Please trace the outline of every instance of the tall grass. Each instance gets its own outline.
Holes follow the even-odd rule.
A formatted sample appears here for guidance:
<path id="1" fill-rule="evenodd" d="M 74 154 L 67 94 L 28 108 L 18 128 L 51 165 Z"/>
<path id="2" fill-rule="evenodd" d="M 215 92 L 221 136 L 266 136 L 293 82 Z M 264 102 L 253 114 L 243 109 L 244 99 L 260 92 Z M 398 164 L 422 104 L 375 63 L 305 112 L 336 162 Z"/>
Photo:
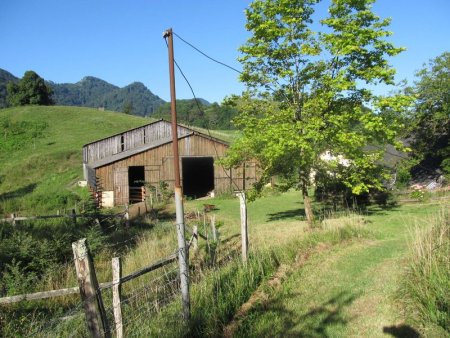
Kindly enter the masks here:
<path id="1" fill-rule="evenodd" d="M 404 278 L 402 282 L 401 295 L 407 308 L 407 313 L 412 320 L 421 326 L 426 336 L 437 337 L 443 337 L 450 334 L 450 216 L 448 210 L 442 210 L 436 218 L 428 220 L 431 224 L 427 227 L 415 227 L 410 248 L 411 253 Z"/>

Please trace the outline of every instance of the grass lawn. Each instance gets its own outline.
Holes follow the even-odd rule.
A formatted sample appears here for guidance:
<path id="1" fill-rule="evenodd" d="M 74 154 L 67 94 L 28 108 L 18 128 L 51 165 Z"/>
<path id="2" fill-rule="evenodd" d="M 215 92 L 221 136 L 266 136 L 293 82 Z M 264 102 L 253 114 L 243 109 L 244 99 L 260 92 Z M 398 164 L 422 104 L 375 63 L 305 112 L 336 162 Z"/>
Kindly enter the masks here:
<path id="1" fill-rule="evenodd" d="M 290 191 L 286 193 L 266 196 L 253 202 L 249 202 L 247 206 L 249 234 L 249 246 L 261 249 L 267 246 L 281 245 L 291 240 L 295 237 L 299 237 L 303 236 L 307 225 L 302 216 L 304 214 L 301 196 L 298 191 Z M 240 211 L 238 197 L 234 198 L 218 198 L 211 200 L 203 200 L 187 201 L 185 208 L 187 212 L 190 212 L 198 210 L 202 211 L 205 203 L 212 203 L 217 207 L 208 215 L 215 214 L 218 221 L 222 223 L 218 230 L 222 241 L 226 241 L 230 239 L 240 240 Z"/>
<path id="2" fill-rule="evenodd" d="M 365 217 L 367 226 L 376 234 L 374 239 L 337 246 L 313 256 L 304 267 L 293 272 L 279 290 L 273 292 L 269 300 L 255 307 L 243 321 L 237 336 L 250 337 L 274 336 L 279 337 L 384 337 L 392 335 L 399 337 L 413 337 L 416 331 L 405 323 L 396 294 L 404 266 L 404 261 L 407 251 L 407 242 L 411 227 L 415 225 L 423 225 L 441 206 L 434 204 L 422 205 L 404 205 L 388 211 L 376 209 Z"/>

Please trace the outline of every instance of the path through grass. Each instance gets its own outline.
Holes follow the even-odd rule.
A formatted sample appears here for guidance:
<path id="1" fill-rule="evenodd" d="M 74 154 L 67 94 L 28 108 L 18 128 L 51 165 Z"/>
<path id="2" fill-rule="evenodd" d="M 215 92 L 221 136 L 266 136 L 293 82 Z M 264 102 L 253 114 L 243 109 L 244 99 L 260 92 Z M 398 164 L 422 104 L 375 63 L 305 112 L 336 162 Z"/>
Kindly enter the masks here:
<path id="1" fill-rule="evenodd" d="M 417 331 L 405 323 L 396 298 L 396 292 L 404 266 L 404 260 L 407 250 L 407 242 L 410 226 L 423 222 L 427 217 L 438 209 L 438 205 L 431 205 L 418 207 L 414 205 L 406 205 L 390 211 L 376 210 L 373 214 L 366 217 L 370 227 L 376 234 L 376 239 L 339 246 L 315 255 L 304 267 L 293 272 L 280 290 L 274 292 L 268 301 L 255 307 L 243 322 L 236 336 L 255 337 L 271 336 L 286 337 L 417 337 Z"/>

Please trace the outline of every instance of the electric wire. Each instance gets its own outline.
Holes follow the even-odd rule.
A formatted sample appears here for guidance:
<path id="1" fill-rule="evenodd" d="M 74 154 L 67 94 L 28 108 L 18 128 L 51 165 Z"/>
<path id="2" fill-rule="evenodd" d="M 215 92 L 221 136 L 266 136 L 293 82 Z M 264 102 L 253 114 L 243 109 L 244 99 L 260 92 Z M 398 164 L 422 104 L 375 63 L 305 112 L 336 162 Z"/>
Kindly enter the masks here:
<path id="1" fill-rule="evenodd" d="M 174 57 L 174 62 L 177 68 L 180 72 L 180 73 L 188 85 L 190 89 L 197 107 L 200 113 L 204 115 L 204 111 L 201 108 L 199 101 L 196 96 L 192 86 L 186 76 L 177 62 Z M 230 180 L 235 187 L 237 191 L 241 190 L 237 184 L 234 180 L 231 175 L 228 174 L 228 172 L 223 165 L 221 166 L 225 174 Z M 209 126 L 209 121 L 206 121 L 208 125 L 205 129 L 207 130 L 208 135 L 210 138 L 214 138 L 211 133 Z M 217 148 L 215 142 L 212 142 L 215 153 L 218 158 L 220 157 L 218 153 Z M 164 38 L 167 47 L 168 49 L 168 44 L 166 38 Z"/>
<path id="2" fill-rule="evenodd" d="M 229 65 L 215 59 L 204 52 L 202 51 L 191 43 L 187 41 L 177 34 L 176 32 L 172 31 L 172 34 L 179 38 L 179 39 L 198 52 L 207 58 L 234 71 L 240 74 L 244 73 L 243 72 Z M 288 104 L 292 106 L 292 104 L 287 96 L 284 92 L 281 92 L 281 94 L 285 99 Z M 266 83 L 264 86 L 265 87 L 274 93 L 277 91 L 273 88 L 273 87 Z M 278 80 L 274 79 L 275 83 L 280 87 L 282 87 L 278 81 Z"/>
<path id="3" fill-rule="evenodd" d="M 240 71 L 235 68 L 215 59 L 199 49 L 191 43 L 187 41 L 175 32 L 171 32 L 183 42 L 204 56 L 209 59 L 230 69 L 242 75 L 242 71 Z M 190 88 L 193 95 L 198 108 L 200 109 L 197 98 L 196 98 L 191 86 L 189 82 L 181 70 L 176 61 L 174 61 Z M 387 150 L 384 151 L 388 154 L 405 160 L 410 158 L 403 156 L 399 155 L 391 152 Z M 436 173 L 432 170 L 418 163 L 417 166 L 430 173 Z M 273 92 L 276 91 L 270 85 L 265 86 Z M 283 93 L 282 94 L 287 100 L 287 96 Z M 279 82 L 275 81 L 278 86 L 280 86 Z M 207 128 L 207 129 L 209 133 L 209 129 Z"/>
<path id="4" fill-rule="evenodd" d="M 205 53 L 195 46 L 184 39 L 176 33 L 175 32 L 171 32 L 182 41 L 194 49 L 198 52 L 203 55 L 207 58 L 230 69 L 240 74 L 242 74 L 242 71 L 240 71 L 235 68 L 224 63 L 213 58 Z"/>

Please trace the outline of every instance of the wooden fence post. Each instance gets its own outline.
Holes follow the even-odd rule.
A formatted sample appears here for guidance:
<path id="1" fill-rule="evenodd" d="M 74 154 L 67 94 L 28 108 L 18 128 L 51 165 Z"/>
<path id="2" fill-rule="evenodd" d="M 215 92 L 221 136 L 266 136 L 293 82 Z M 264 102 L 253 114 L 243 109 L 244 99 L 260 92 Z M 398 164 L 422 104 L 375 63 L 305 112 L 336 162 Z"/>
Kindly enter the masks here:
<path id="1" fill-rule="evenodd" d="M 76 213 L 75 209 L 72 209 L 72 212 L 71 216 L 73 220 L 73 223 L 76 225 L 77 222 Z"/>
<path id="2" fill-rule="evenodd" d="M 198 251 L 198 227 L 199 226 L 195 225 L 193 227 L 193 246 L 195 251 Z"/>
<path id="3" fill-rule="evenodd" d="M 122 276 L 122 269 L 120 257 L 114 257 L 112 260 L 113 285 L 112 291 L 113 295 L 113 307 L 115 323 L 116 338 L 123 338 L 122 310 L 121 312 L 121 282 L 120 280 Z"/>
<path id="4" fill-rule="evenodd" d="M 129 212 L 129 206 L 127 203 L 124 216 L 125 220 L 125 227 L 128 228 L 129 228 L 130 223 L 129 220 L 130 219 Z"/>
<path id="5" fill-rule="evenodd" d="M 238 192 L 237 195 L 239 197 L 240 205 L 241 230 L 242 250 L 242 260 L 244 264 L 246 264 L 248 259 L 248 230 L 247 217 L 246 198 L 245 193 L 243 190 L 242 192 Z"/>
<path id="6" fill-rule="evenodd" d="M 85 311 L 87 325 L 92 337 L 99 338 L 110 337 L 110 334 L 105 311 L 92 259 L 88 247 L 86 239 L 84 238 L 72 244 L 74 259 L 81 297 Z"/>
<path id="7" fill-rule="evenodd" d="M 212 215 L 210 218 L 212 231 L 213 241 L 216 242 L 217 242 L 217 233 L 215 223 L 215 215 Z"/>
<path id="8" fill-rule="evenodd" d="M 11 215 L 12 223 L 12 225 L 15 226 L 16 224 L 15 218 L 15 214 L 13 212 Z"/>

